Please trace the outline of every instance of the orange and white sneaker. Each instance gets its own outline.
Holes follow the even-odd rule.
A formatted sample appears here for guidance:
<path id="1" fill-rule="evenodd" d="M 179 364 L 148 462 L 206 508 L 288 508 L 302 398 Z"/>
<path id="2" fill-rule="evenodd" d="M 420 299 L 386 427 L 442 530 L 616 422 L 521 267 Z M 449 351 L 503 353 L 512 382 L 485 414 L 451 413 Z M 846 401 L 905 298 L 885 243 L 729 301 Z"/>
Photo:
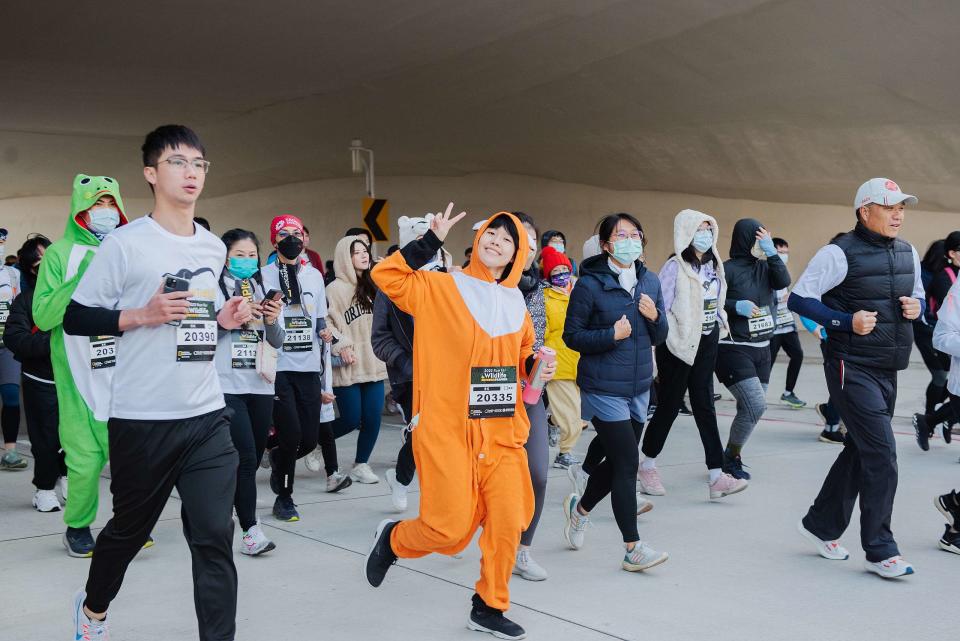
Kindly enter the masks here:
<path id="1" fill-rule="evenodd" d="M 908 575 L 914 574 L 914 568 L 900 556 L 895 556 L 888 559 L 878 562 L 865 561 L 864 565 L 865 569 L 887 579 L 896 578 Z"/>
<path id="2" fill-rule="evenodd" d="M 847 560 L 850 553 L 835 540 L 830 541 L 822 540 L 805 528 L 801 519 L 798 523 L 797 527 L 800 534 L 815 544 L 818 554 L 824 558 L 831 560 Z"/>

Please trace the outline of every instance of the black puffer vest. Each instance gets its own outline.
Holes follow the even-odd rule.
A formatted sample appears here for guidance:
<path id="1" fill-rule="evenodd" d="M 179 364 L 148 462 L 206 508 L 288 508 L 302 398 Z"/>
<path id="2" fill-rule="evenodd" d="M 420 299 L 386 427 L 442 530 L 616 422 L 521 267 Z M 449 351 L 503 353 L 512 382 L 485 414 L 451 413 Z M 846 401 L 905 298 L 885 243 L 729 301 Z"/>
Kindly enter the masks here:
<path id="1" fill-rule="evenodd" d="M 912 323 L 903 317 L 900 297 L 913 295 L 915 279 L 915 264 L 911 245 L 901 240 L 888 238 L 871 231 L 858 223 L 855 229 L 833 242 L 844 251 L 848 268 L 845 280 L 822 296 L 822 302 L 832 309 L 851 314 L 861 310 L 877 311 L 877 326 L 867 336 L 827 329 L 828 336 L 827 349 L 830 355 L 862 366 L 888 370 L 901 370 L 907 367 L 913 343 Z"/>

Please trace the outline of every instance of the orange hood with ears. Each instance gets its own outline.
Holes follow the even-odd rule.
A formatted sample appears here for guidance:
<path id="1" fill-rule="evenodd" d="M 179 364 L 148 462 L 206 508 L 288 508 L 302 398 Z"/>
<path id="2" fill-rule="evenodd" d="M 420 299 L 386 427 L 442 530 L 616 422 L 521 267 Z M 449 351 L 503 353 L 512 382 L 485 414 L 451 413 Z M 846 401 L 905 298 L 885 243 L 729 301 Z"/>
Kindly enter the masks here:
<path id="1" fill-rule="evenodd" d="M 511 262 L 507 265 L 509 272 L 499 282 L 502 286 L 512 288 L 517 287 L 521 278 L 529 251 L 528 236 L 526 230 L 517 217 L 506 211 L 493 214 L 480 228 L 476 233 L 473 243 L 473 252 L 470 264 L 462 271 L 467 275 L 486 282 L 497 282 L 489 270 L 480 260 L 478 248 L 479 240 L 493 221 L 500 216 L 506 216 L 517 232 L 516 254 Z"/>

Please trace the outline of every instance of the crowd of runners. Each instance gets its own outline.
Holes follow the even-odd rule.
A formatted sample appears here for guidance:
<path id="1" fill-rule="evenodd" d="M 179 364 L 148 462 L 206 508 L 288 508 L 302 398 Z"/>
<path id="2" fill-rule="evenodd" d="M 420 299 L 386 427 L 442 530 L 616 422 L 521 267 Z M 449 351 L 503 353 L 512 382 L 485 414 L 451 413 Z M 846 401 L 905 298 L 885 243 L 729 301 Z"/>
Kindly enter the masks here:
<path id="1" fill-rule="evenodd" d="M 818 440 L 841 448 L 798 530 L 825 559 L 846 560 L 851 555 L 839 543 L 858 501 L 866 569 L 888 579 L 914 574 L 890 531 L 898 468 L 892 424 L 898 372 L 906 368 L 915 343 L 931 375 L 923 411 L 913 418 L 918 446 L 950 441 L 960 417 L 960 231 L 952 231 L 921 255 L 899 236 L 915 198 L 888 178 L 872 178 L 857 188 L 847 232 L 827 239 L 807 265 L 787 269 L 791 246 L 763 221 L 745 217 L 734 224 L 730 246 L 721 248 L 719 222 L 707 213 L 686 209 L 675 215 L 670 258 L 661 266 L 645 262 L 648 243 L 641 215 L 603 214 L 575 257 L 566 235 L 521 211 L 501 211 L 464 223 L 451 204 L 441 212 L 397 219 L 398 243 L 378 259 L 366 229 L 347 229 L 326 264 L 310 245 L 310 233 L 299 216 L 275 211 L 258 229 L 231 228 L 216 236 L 194 212 L 211 164 L 199 135 L 185 126 L 167 125 L 148 133 L 142 147 L 143 173 L 155 199 L 151 212 L 128 212 L 116 179 L 94 172 L 75 176 L 64 234 L 56 240 L 30 233 L 0 272 L 0 390 L 3 443 L 0 468 L 15 472 L 32 466 L 17 447 L 23 414 L 32 462 L 33 506 L 42 513 L 62 513 L 66 554 L 91 560 L 88 579 L 73 603 L 76 640 L 107 638 L 107 612 L 135 555 L 154 544 L 151 534 L 174 487 L 180 497 L 185 536 L 191 551 L 200 640 L 234 640 L 238 586 L 233 523 L 239 525 L 241 555 L 283 554 L 262 528 L 257 511 L 257 468 L 269 468 L 273 520 L 299 521 L 294 489 L 317 478 L 297 478 L 297 462 L 322 475 L 325 492 L 349 492 L 352 484 L 388 484 L 392 509 L 408 513 L 408 487 L 419 477 L 419 512 L 379 523 L 365 565 L 368 583 L 380 587 L 394 562 L 435 553 L 458 556 L 480 528 L 480 575 L 467 620 L 468 627 L 509 639 L 524 638 L 524 628 L 506 617 L 512 575 L 535 582 L 549 579 L 534 553 L 542 512 L 550 467 L 565 469 L 571 488 L 563 503 L 563 541 L 572 551 L 585 547 L 591 516 L 607 496 L 624 546 L 609 544 L 624 571 L 645 571 L 669 560 L 654 526 L 637 520 L 675 481 L 656 466 L 679 414 L 692 415 L 704 449 L 704 496 L 721 501 L 749 489 L 749 440 L 766 412 L 771 366 L 782 349 L 789 361 L 780 403 L 803 409 L 796 387 L 804 356 L 799 331 L 809 331 L 820 341 L 828 398 L 811 400 L 824 424 Z M 394 468 L 371 467 L 385 409 L 406 424 Z M 960 496 L 951 490 L 934 498 L 947 523 L 938 546 L 960 555 Z M 475 223 L 466 264 L 456 264 L 445 243 L 452 228 Z M 109 463 L 113 516 L 94 538 L 101 474 Z M 717 416 L 715 379 L 734 397 L 737 408 L 723 442 Z M 356 446 L 338 453 L 338 439 L 355 431 Z"/>

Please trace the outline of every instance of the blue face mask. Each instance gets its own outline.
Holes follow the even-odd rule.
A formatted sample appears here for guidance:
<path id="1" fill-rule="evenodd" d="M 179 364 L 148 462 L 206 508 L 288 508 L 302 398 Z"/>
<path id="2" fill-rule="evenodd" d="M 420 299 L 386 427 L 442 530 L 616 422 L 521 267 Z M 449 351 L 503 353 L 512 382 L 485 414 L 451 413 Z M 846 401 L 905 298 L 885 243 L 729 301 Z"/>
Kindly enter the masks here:
<path id="1" fill-rule="evenodd" d="M 643 255 L 643 243 L 641 239 L 632 239 L 629 238 L 625 239 L 614 241 L 614 250 L 611 255 L 615 259 L 623 264 L 632 264 Z"/>
<path id="2" fill-rule="evenodd" d="M 120 220 L 118 211 L 109 207 L 91 208 L 88 213 L 88 228 L 96 234 L 105 235 L 114 230 L 118 225 Z"/>
<path id="3" fill-rule="evenodd" d="M 712 248 L 713 244 L 713 233 L 709 228 L 704 230 L 699 230 L 695 233 L 691 244 L 698 252 L 705 252 Z"/>
<path id="4" fill-rule="evenodd" d="M 228 269 L 235 278 L 242 279 L 247 279 L 254 275 L 259 269 L 259 262 L 257 258 L 239 257 L 230 257 L 229 262 Z"/>
<path id="5" fill-rule="evenodd" d="M 563 272 L 550 276 L 550 283 L 554 286 L 560 288 L 565 288 L 569 284 L 571 276 L 570 272 Z"/>

